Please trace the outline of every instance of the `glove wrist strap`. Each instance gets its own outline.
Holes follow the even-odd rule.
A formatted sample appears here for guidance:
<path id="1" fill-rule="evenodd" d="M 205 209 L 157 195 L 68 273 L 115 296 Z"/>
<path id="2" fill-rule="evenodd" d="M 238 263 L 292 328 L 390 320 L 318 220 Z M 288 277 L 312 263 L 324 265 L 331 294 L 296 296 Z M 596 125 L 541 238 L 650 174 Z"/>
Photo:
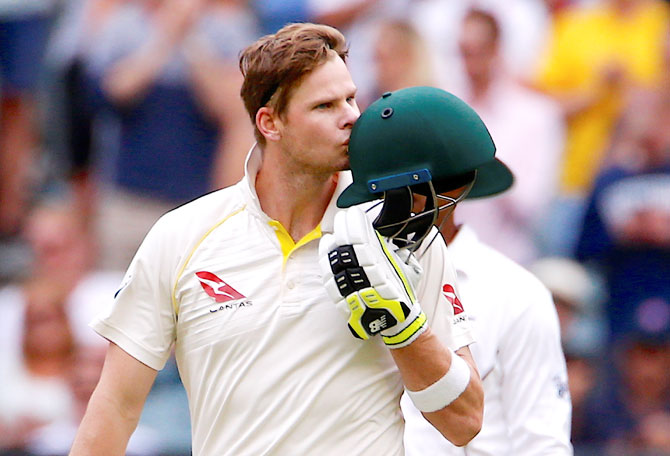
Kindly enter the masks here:
<path id="1" fill-rule="evenodd" d="M 405 325 L 401 331 L 393 335 L 386 335 L 382 333 L 382 339 L 388 348 L 395 349 L 405 347 L 412 343 L 415 340 L 428 328 L 426 323 L 427 319 L 425 314 L 422 310 L 416 316 L 411 323 Z"/>

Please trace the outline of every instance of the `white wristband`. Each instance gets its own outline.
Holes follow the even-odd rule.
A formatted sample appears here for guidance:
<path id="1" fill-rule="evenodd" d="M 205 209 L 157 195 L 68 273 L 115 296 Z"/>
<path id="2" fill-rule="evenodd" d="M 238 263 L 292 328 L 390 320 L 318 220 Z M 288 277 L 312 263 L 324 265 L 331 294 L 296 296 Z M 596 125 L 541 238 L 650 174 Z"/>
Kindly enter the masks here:
<path id="1" fill-rule="evenodd" d="M 466 361 L 452 351 L 452 358 L 450 367 L 443 377 L 431 385 L 424 389 L 419 391 L 414 391 L 406 390 L 409 396 L 416 407 L 423 412 L 434 412 L 445 407 L 455 400 L 465 391 L 470 380 L 470 367 Z"/>

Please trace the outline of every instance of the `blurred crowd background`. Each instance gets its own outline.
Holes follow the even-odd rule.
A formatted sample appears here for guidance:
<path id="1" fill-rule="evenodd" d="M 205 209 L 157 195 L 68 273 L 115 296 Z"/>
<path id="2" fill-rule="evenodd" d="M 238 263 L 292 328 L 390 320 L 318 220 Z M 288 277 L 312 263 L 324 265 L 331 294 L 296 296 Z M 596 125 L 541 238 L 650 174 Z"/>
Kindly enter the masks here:
<path id="1" fill-rule="evenodd" d="M 239 98 L 238 53 L 245 45 L 291 21 L 323 22 L 340 28 L 350 41 L 350 65 L 362 109 L 384 92 L 415 85 L 434 85 L 452 92 L 471 104 L 489 127 L 500 156 L 517 175 L 513 189 L 497 198 L 463 203 L 457 217 L 475 227 L 481 238 L 535 273 L 552 291 L 560 319 L 573 405 L 572 437 L 576 455 L 670 455 L 670 3 L 653 0 L 0 0 L 0 455 L 65 455 L 101 369 L 106 342 L 86 326 L 91 317 L 109 305 L 136 248 L 155 220 L 166 211 L 211 190 L 235 183 L 243 174 L 243 160 L 253 141 L 251 125 Z M 186 455 L 191 452 L 187 401 L 173 361 L 159 374 L 127 454 L 140 455 Z"/>

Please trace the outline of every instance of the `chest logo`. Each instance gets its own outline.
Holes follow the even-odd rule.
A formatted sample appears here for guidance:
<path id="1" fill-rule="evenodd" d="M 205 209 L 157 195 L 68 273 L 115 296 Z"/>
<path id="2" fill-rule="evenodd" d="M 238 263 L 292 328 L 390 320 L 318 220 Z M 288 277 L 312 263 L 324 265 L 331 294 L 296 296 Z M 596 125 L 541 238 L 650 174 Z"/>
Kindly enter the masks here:
<path id="1" fill-rule="evenodd" d="M 201 271 L 195 273 L 198 278 L 203 289 L 210 297 L 214 298 L 217 303 L 221 303 L 234 300 L 245 299 L 246 297 L 240 293 L 217 276 L 215 274 L 205 271 Z"/>
<path id="2" fill-rule="evenodd" d="M 465 311 L 458 297 L 455 292 L 455 290 L 450 284 L 444 284 L 442 290 L 445 297 L 451 304 L 454 311 L 454 315 L 457 315 Z"/>

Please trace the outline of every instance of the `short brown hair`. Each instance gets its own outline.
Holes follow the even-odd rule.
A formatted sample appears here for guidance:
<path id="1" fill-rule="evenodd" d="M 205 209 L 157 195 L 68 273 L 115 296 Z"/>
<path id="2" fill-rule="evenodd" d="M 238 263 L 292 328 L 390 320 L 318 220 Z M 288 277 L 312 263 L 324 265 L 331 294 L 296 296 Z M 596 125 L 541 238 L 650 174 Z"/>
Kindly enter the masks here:
<path id="1" fill-rule="evenodd" d="M 254 126 L 257 111 L 264 106 L 271 106 L 280 116 L 285 111 L 292 89 L 297 86 L 302 78 L 326 61 L 333 52 L 345 62 L 348 51 L 345 39 L 341 32 L 330 26 L 308 23 L 294 23 L 285 26 L 274 34 L 264 36 L 243 50 L 240 55 L 239 65 L 244 78 L 241 90 L 241 96 Z M 265 139 L 255 127 L 255 135 L 258 142 L 264 145 Z"/>

